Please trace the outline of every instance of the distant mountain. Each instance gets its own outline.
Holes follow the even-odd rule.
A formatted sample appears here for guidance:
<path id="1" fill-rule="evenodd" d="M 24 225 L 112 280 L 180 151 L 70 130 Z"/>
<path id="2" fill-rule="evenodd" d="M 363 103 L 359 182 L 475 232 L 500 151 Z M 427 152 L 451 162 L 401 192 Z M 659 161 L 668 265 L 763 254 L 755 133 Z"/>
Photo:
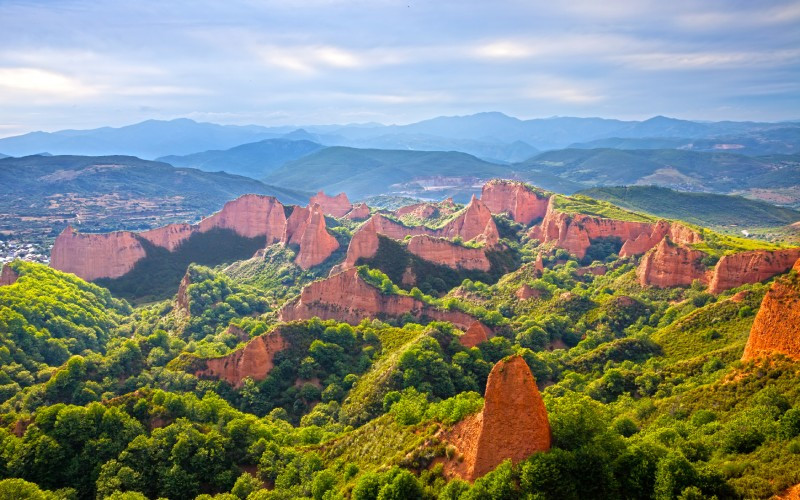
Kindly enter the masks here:
<path id="1" fill-rule="evenodd" d="M 157 159 L 177 167 L 189 167 L 196 168 L 206 171 L 223 171 L 233 174 L 242 175 L 254 178 L 262 178 L 274 169 L 290 161 L 295 160 L 323 148 L 320 144 L 306 140 L 269 139 L 261 141 L 242 145 L 226 150 L 213 150 L 182 156 L 165 156 Z"/>
<path id="2" fill-rule="evenodd" d="M 0 159 L 4 158 L 8 158 L 10 156 L 8 155 L 7 155 L 0 153 Z"/>
<path id="3" fill-rule="evenodd" d="M 646 212 L 661 217 L 681 220 L 708 227 L 725 227 L 752 228 L 784 226 L 800 221 L 800 212 L 760 201 L 747 199 L 739 196 L 734 196 L 704 193 L 691 193 L 651 186 L 628 186 L 626 187 L 601 187 L 585 190 L 580 193 L 596 199 L 604 200 L 630 210 Z"/>
<path id="4" fill-rule="evenodd" d="M 787 126 L 782 128 L 747 131 L 742 133 L 718 136 L 710 138 L 627 138 L 619 137 L 600 139 L 583 143 L 576 143 L 569 146 L 570 148 L 587 149 L 605 148 L 626 149 L 679 149 L 706 152 L 733 152 L 753 156 L 800 153 L 800 126 Z"/>
<path id="5" fill-rule="evenodd" d="M 112 155 L 123 154 L 146 158 L 154 158 L 167 155 L 183 155 L 211 149 L 225 149 L 242 144 L 275 137 L 293 131 L 291 127 L 280 129 L 271 129 L 255 126 L 226 126 L 209 123 L 200 123 L 187 119 L 177 119 L 169 121 L 150 120 L 133 125 L 117 128 L 106 127 L 92 130 L 66 130 L 52 133 L 34 132 L 24 135 L 0 139 L 0 150 L 15 156 L 31 155 L 45 150 L 58 155 Z"/>
<path id="6" fill-rule="evenodd" d="M 88 157 L 84 156 L 27 156 L 29 157 L 0 159 L 0 231 L 11 231 L 15 236 L 34 241 L 41 241 L 55 236 L 68 223 L 87 231 L 136 230 L 154 227 L 173 222 L 191 221 L 219 210 L 227 202 L 247 192 L 274 196 L 286 204 L 307 204 L 308 193 L 266 185 L 254 179 L 220 172 L 213 173 L 187 168 L 175 168 L 165 163 L 149 161 L 127 156 Z"/>
<path id="7" fill-rule="evenodd" d="M 637 150 L 595 149 L 567 149 L 542 153 L 523 163 L 511 166 L 514 170 L 526 172 L 543 172 L 590 187 L 594 186 L 639 185 L 657 185 L 685 191 L 699 191 L 723 193 L 753 193 L 762 195 L 790 188 L 785 194 L 785 204 L 800 203 L 800 155 L 781 155 L 753 157 L 728 153 L 709 153 L 669 149 Z"/>
<path id="8" fill-rule="evenodd" d="M 430 199 L 441 199 L 452 196 L 456 201 L 467 202 L 472 194 L 480 193 L 483 182 L 494 177 L 514 178 L 531 182 L 546 189 L 562 193 L 570 193 L 586 187 L 568 179 L 564 179 L 546 172 L 518 169 L 510 165 L 492 163 L 461 152 L 363 149 L 336 146 L 323 149 L 280 167 L 262 179 L 268 184 L 306 190 L 324 190 L 329 193 L 346 192 L 352 200 L 378 195 L 403 196 Z"/>
<path id="9" fill-rule="evenodd" d="M 0 149 L 6 154 L 21 156 L 47 151 L 57 154 L 93 155 L 126 154 L 150 159 L 171 155 L 180 156 L 212 150 L 222 150 L 266 139 L 307 140 L 321 144 L 365 148 L 432 150 L 454 150 L 501 162 L 515 162 L 531 156 L 538 150 L 560 149 L 569 145 L 611 138 L 635 139 L 660 138 L 713 139 L 730 136 L 751 137 L 758 142 L 759 134 L 782 128 L 788 139 L 779 140 L 774 149 L 751 154 L 776 153 L 793 153 L 794 149 L 779 149 L 778 143 L 788 142 L 798 148 L 800 125 L 793 123 L 717 122 L 696 122 L 659 116 L 643 121 L 626 121 L 611 119 L 562 117 L 522 120 L 497 112 L 488 112 L 464 116 L 438 117 L 406 125 L 354 124 L 299 127 L 226 126 L 183 119 L 167 121 L 151 120 L 119 128 L 107 127 L 89 130 L 66 130 L 52 133 L 38 132 L 0 139 Z"/>

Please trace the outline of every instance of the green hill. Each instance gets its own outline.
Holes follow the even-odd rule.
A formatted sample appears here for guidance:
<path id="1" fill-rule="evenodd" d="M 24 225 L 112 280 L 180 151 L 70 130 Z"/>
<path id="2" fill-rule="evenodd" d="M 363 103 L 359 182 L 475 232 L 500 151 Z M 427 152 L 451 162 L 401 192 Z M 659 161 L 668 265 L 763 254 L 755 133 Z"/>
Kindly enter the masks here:
<path id="1" fill-rule="evenodd" d="M 246 176 L 257 179 L 266 175 L 272 170 L 290 161 L 295 160 L 323 148 L 320 144 L 306 140 L 269 139 L 258 142 L 245 144 L 226 150 L 214 150 L 196 153 L 183 156 L 165 156 L 157 159 L 177 167 L 189 167 L 207 171 L 222 171 L 233 174 Z"/>
<path id="2" fill-rule="evenodd" d="M 699 225 L 720 228 L 750 228 L 784 226 L 800 221 L 800 212 L 788 208 L 775 206 L 765 202 L 734 196 L 705 193 L 682 192 L 656 186 L 628 186 L 626 187 L 599 187 L 581 191 L 580 194 L 593 198 L 607 201 L 630 210 L 646 212 L 660 217 L 682 220 Z"/>

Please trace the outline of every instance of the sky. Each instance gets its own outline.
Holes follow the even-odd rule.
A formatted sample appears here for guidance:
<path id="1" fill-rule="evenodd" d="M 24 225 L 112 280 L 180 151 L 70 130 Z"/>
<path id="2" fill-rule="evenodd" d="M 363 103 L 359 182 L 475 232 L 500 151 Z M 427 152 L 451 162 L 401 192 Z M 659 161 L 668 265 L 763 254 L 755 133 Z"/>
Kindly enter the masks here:
<path id="1" fill-rule="evenodd" d="M 658 114 L 686 119 L 779 121 L 800 119 L 800 1 L 632 0 L 503 1 L 442 0 L 288 1 L 246 0 L 0 1 L 0 137 L 38 130 L 48 131 L 125 125 L 148 119 L 188 118 L 226 124 L 293 125 L 375 122 L 405 124 L 436 116 L 498 111 L 521 118 L 557 116 L 594 116 L 641 120 Z"/>

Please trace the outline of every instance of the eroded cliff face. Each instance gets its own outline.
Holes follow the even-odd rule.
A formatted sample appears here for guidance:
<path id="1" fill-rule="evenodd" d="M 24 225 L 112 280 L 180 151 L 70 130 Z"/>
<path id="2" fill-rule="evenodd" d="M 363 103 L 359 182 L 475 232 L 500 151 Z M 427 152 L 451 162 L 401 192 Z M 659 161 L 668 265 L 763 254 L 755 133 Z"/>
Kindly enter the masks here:
<path id="1" fill-rule="evenodd" d="M 279 320 L 286 321 L 309 319 L 316 316 L 322 319 L 333 319 L 355 325 L 368 318 L 394 318 L 408 313 L 417 318 L 427 318 L 432 320 L 449 321 L 458 327 L 464 329 L 468 328 L 476 319 L 459 311 L 445 311 L 426 304 L 412 297 L 403 295 L 384 295 L 376 288 L 364 281 L 358 274 L 358 270 L 353 268 L 339 273 L 323 280 L 316 281 L 304 287 L 299 296 L 286 304 L 279 312 Z"/>
<path id="2" fill-rule="evenodd" d="M 140 239 L 173 252 L 193 234 L 203 233 L 215 228 L 228 229 L 245 238 L 265 237 L 265 245 L 280 241 L 285 232 L 286 220 L 282 205 L 275 198 L 258 195 L 245 195 L 225 204 L 222 210 L 195 225 L 175 224 L 139 233 L 124 231 L 101 234 L 81 234 L 68 227 L 58 237 L 51 251 L 51 267 L 66 272 L 70 272 L 88 281 L 104 278 L 117 278 L 131 271 L 136 262 L 145 257 L 146 253 Z"/>
<path id="3" fill-rule="evenodd" d="M 355 232 L 349 244 L 345 260 L 331 271 L 331 276 L 354 266 L 360 258 L 369 259 L 375 255 L 379 245 L 378 234 L 397 240 L 402 240 L 407 236 L 417 237 L 424 234 L 429 237 L 417 241 L 409 250 L 424 259 L 455 268 L 459 266 L 480 266 L 464 268 L 489 270 L 485 250 L 469 251 L 477 249 L 470 249 L 448 242 L 434 242 L 436 238 L 452 239 L 459 236 L 466 241 L 483 242 L 485 249 L 494 246 L 499 242 L 499 233 L 488 209 L 478 200 L 473 197 L 472 201 L 460 215 L 441 228 L 435 230 L 422 226 L 407 227 L 379 214 L 375 214 Z"/>
<path id="4" fill-rule="evenodd" d="M 300 249 L 294 261 L 297 265 L 304 269 L 308 269 L 325 261 L 332 253 L 338 249 L 339 244 L 335 237 L 328 233 L 326 226 L 325 219 L 320 206 L 315 204 L 308 213 L 308 218 L 302 226 L 302 233 L 299 238 Z"/>
<path id="5" fill-rule="evenodd" d="M 448 198 L 438 203 L 424 202 L 405 206 L 400 208 L 395 211 L 395 215 L 398 217 L 402 217 L 409 215 L 423 220 L 431 217 L 435 215 L 444 216 L 450 215 L 457 210 L 452 198 Z"/>
<path id="6" fill-rule="evenodd" d="M 500 361 L 492 368 L 487 383 L 484 407 L 480 414 L 469 417 L 455 426 L 448 437 L 463 457 L 463 461 L 450 461 L 445 464 L 445 472 L 472 481 L 491 471 L 508 458 L 515 464 L 537 452 L 550 450 L 551 435 L 547 412 L 530 369 L 522 357 L 515 355 Z"/>
<path id="7" fill-rule="evenodd" d="M 370 215 L 370 210 L 368 206 L 364 203 L 359 203 L 354 205 L 352 209 L 344 216 L 351 220 L 358 220 L 367 219 Z"/>
<path id="8" fill-rule="evenodd" d="M 538 218 L 542 218 L 546 215 L 549 197 L 537 192 L 520 182 L 494 179 L 482 186 L 481 200 L 489 209 L 493 213 L 508 213 L 516 222 L 527 225 Z"/>
<path id="9" fill-rule="evenodd" d="M 309 205 L 319 204 L 324 214 L 336 217 L 340 217 L 344 216 L 353 209 L 353 206 L 345 193 L 340 193 L 335 196 L 330 196 L 321 191 L 310 198 Z"/>
<path id="10" fill-rule="evenodd" d="M 752 251 L 722 256 L 715 267 L 709 287 L 710 293 L 717 293 L 749 283 L 756 283 L 786 272 L 800 257 L 800 247 L 773 251 Z"/>
<path id="11" fill-rule="evenodd" d="M 50 266 L 63 272 L 72 273 L 85 280 L 90 281 L 104 277 L 113 278 L 119 277 L 129 272 L 134 266 L 136 262 L 145 257 L 146 253 L 140 241 L 134 233 L 123 231 L 101 234 L 79 234 L 69 225 L 57 238 L 51 252 Z"/>
<path id="12" fill-rule="evenodd" d="M 175 308 L 177 313 L 184 316 L 190 316 L 190 302 L 188 292 L 188 287 L 192 284 L 190 272 L 187 270 L 179 285 L 179 287 L 176 298 L 176 303 Z"/>
<path id="13" fill-rule="evenodd" d="M 538 239 L 543 243 L 551 243 L 570 252 L 579 258 L 583 258 L 592 241 L 597 238 L 618 237 L 623 243 L 620 253 L 621 258 L 642 254 L 655 247 L 666 235 L 672 241 L 684 245 L 694 244 L 701 241 L 700 235 L 686 226 L 666 221 L 659 221 L 655 223 L 624 221 L 580 214 L 570 214 L 556 210 L 552 197 L 542 223 L 530 228 L 529 237 Z"/>
<path id="14" fill-rule="evenodd" d="M 278 328 L 274 331 L 254 338 L 243 347 L 226 356 L 204 360 L 207 368 L 194 373 L 199 377 L 206 377 L 224 380 L 236 387 L 240 387 L 246 377 L 250 377 L 256 381 L 264 380 L 274 366 L 274 355 L 289 346 Z"/>
<path id="15" fill-rule="evenodd" d="M 0 273 L 0 286 L 8 286 L 14 284 L 17 280 L 19 276 L 7 263 L 5 266 L 4 264 Z"/>
<path id="16" fill-rule="evenodd" d="M 744 361 L 776 353 L 781 353 L 795 360 L 800 360 L 800 259 L 793 266 L 794 273 L 776 280 L 764 297 L 751 329 L 749 337 L 742 357 Z"/>
<path id="17" fill-rule="evenodd" d="M 661 288 L 690 285 L 696 279 L 700 280 L 705 283 L 708 279 L 707 269 L 699 262 L 706 254 L 682 245 L 671 242 L 668 237 L 664 237 L 655 248 L 650 250 L 642 258 L 636 272 L 639 283 L 643 286 L 655 286 Z"/>
<path id="18" fill-rule="evenodd" d="M 413 254 L 425 260 L 455 269 L 462 269 L 488 271 L 491 265 L 483 249 L 465 247 L 442 238 L 438 238 L 427 235 L 418 235 L 411 238 L 408 243 L 408 250 Z"/>

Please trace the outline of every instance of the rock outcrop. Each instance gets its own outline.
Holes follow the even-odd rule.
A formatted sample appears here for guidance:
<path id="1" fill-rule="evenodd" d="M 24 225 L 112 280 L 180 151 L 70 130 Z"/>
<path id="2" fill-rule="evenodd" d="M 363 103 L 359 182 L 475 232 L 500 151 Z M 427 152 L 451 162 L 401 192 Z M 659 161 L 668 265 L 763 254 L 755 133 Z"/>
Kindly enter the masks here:
<path id="1" fill-rule="evenodd" d="M 542 218 L 546 215 L 549 198 L 546 194 L 538 192 L 521 182 L 495 179 L 490 181 L 482 187 L 481 200 L 489 209 L 493 213 L 508 213 L 514 221 L 526 225 L 538 218 Z"/>
<path id="2" fill-rule="evenodd" d="M 528 234 L 532 238 L 538 239 L 543 243 L 551 243 L 570 252 L 579 258 L 583 258 L 592 241 L 599 238 L 617 237 L 624 243 L 620 251 L 620 256 L 624 257 L 642 254 L 653 248 L 666 236 L 676 243 L 687 245 L 702 241 L 699 234 L 686 226 L 665 221 L 659 221 L 654 223 L 644 222 L 625 221 L 581 214 L 571 214 L 555 209 L 554 198 L 551 198 L 542 223 L 531 228 Z"/>
<path id="3" fill-rule="evenodd" d="M 491 371 L 487 382 L 484 407 L 480 414 L 469 417 L 456 425 L 450 434 L 450 439 L 463 457 L 462 461 L 452 461 L 445 464 L 445 472 L 472 481 L 491 471 L 506 459 L 518 463 L 534 453 L 549 450 L 551 445 L 551 435 L 547 412 L 531 371 L 522 357 L 515 355 L 498 362 Z"/>
<path id="4" fill-rule="evenodd" d="M 340 193 L 335 196 L 326 195 L 322 190 L 310 198 L 309 206 L 313 206 L 315 204 L 319 204 L 324 214 L 336 217 L 340 217 L 344 216 L 353 209 L 353 206 L 345 193 Z"/>
<path id="5" fill-rule="evenodd" d="M 294 261 L 298 266 L 304 269 L 308 269 L 323 262 L 335 251 L 339 248 L 339 244 L 335 237 L 328 233 L 326 226 L 325 219 L 320 206 L 315 204 L 308 213 L 308 217 L 302 226 L 302 233 L 299 238 L 300 249 Z"/>
<path id="6" fill-rule="evenodd" d="M 368 318 L 396 318 L 409 313 L 416 318 L 451 322 L 459 328 L 466 329 L 475 321 L 474 317 L 459 311 L 445 311 L 426 304 L 410 296 L 402 295 L 384 294 L 361 278 L 354 267 L 323 280 L 316 281 L 304 287 L 299 296 L 283 306 L 279 313 L 279 319 L 283 321 L 302 320 L 317 317 L 324 319 L 333 319 L 355 325 Z"/>
<path id="7" fill-rule="evenodd" d="M 475 321 L 458 340 L 465 347 L 469 348 L 474 347 L 488 340 L 492 333 L 479 321 Z"/>
<path id="8" fill-rule="evenodd" d="M 755 283 L 760 282 L 787 271 L 800 257 L 800 247 L 771 251 L 751 251 L 722 256 L 714 269 L 713 275 L 709 285 L 709 291 L 714 294 L 749 283 Z"/>
<path id="9" fill-rule="evenodd" d="M 636 271 L 639 282 L 643 287 L 648 285 L 663 288 L 667 287 L 691 285 L 693 281 L 697 279 L 706 282 L 707 278 L 707 271 L 700 261 L 706 254 L 683 245 L 671 242 L 668 237 L 664 237 L 657 246 L 644 255 Z"/>
<path id="10" fill-rule="evenodd" d="M 370 210 L 368 206 L 364 203 L 359 203 L 354 205 L 352 209 L 345 215 L 346 218 L 352 220 L 358 220 L 367 219 L 370 215 Z"/>
<path id="11" fill-rule="evenodd" d="M 515 296 L 520 300 L 527 300 L 533 298 L 537 298 L 541 297 L 541 292 L 532 288 L 527 284 L 522 284 L 515 292 Z"/>
<path id="12" fill-rule="evenodd" d="M 66 272 L 72 273 L 88 281 L 104 278 L 117 278 L 131 271 L 136 263 L 147 255 L 142 240 L 173 252 L 193 234 L 206 232 L 216 228 L 231 230 L 240 236 L 248 238 L 263 237 L 265 246 L 280 241 L 285 231 L 286 221 L 282 205 L 276 198 L 258 195 L 245 195 L 225 204 L 222 210 L 195 225 L 183 224 L 171 224 L 164 227 L 137 233 L 123 231 L 101 234 L 79 234 L 69 225 L 57 238 L 51 252 L 51 267 Z"/>
<path id="13" fill-rule="evenodd" d="M 787 276 L 777 279 L 765 295 L 758 312 L 754 320 L 742 359 L 745 361 L 774 353 L 781 353 L 795 360 L 800 360 L 800 259 L 793 266 L 795 272 Z"/>
<path id="14" fill-rule="evenodd" d="M 250 377 L 256 381 L 263 380 L 267 376 L 274 366 L 273 362 L 275 354 L 283 350 L 288 346 L 279 329 L 270 333 L 255 337 L 242 348 L 237 350 L 226 356 L 204 360 L 206 367 L 196 372 L 195 376 L 214 378 L 224 380 L 236 387 L 241 386 L 245 378 Z"/>
<path id="15" fill-rule="evenodd" d="M 0 273 L 0 286 L 6 286 L 14 284 L 17 280 L 19 276 L 7 263 L 5 266 L 4 264 Z"/>
<path id="16" fill-rule="evenodd" d="M 457 210 L 452 198 L 447 198 L 441 202 L 435 203 L 426 202 L 413 204 L 398 208 L 395 212 L 396 217 L 402 217 L 409 215 L 422 220 L 427 219 L 435 215 L 442 216 L 450 215 Z"/>
<path id="17" fill-rule="evenodd" d="M 122 276 L 132 270 L 136 262 L 146 256 L 146 251 L 135 234 L 127 231 L 121 231 L 103 234 L 79 234 L 69 225 L 57 238 L 51 252 L 50 266 L 63 272 L 72 273 L 85 280 L 90 281 L 101 278 L 114 278 Z"/>
<path id="18" fill-rule="evenodd" d="M 468 248 L 448 240 L 427 235 L 418 235 L 409 239 L 407 249 L 413 254 L 427 261 L 456 269 L 489 271 L 491 264 L 482 248 Z"/>
<path id="19" fill-rule="evenodd" d="M 378 233 L 396 240 L 402 240 L 407 236 L 426 235 L 435 238 L 451 239 L 458 237 L 466 241 L 474 241 L 484 243 L 485 248 L 495 246 L 499 241 L 499 233 L 487 207 L 473 196 L 472 201 L 460 215 L 441 228 L 433 229 L 423 226 L 406 226 L 379 214 L 374 215 L 355 232 L 349 244 L 345 260 L 331 271 L 332 275 L 353 267 L 360 258 L 372 258 L 376 253 L 379 245 Z M 479 250 L 483 255 L 482 259 L 476 252 L 464 252 L 467 248 L 452 243 L 448 248 L 441 244 L 435 244 L 437 250 L 429 254 L 441 260 L 436 262 L 446 265 L 450 262 L 459 262 L 474 266 L 484 266 L 483 260 L 487 261 L 484 250 Z M 434 248 L 429 244 L 432 239 L 415 242 L 415 249 L 421 251 L 426 247 Z M 427 260 L 425 253 L 418 253 L 420 257 Z"/>

